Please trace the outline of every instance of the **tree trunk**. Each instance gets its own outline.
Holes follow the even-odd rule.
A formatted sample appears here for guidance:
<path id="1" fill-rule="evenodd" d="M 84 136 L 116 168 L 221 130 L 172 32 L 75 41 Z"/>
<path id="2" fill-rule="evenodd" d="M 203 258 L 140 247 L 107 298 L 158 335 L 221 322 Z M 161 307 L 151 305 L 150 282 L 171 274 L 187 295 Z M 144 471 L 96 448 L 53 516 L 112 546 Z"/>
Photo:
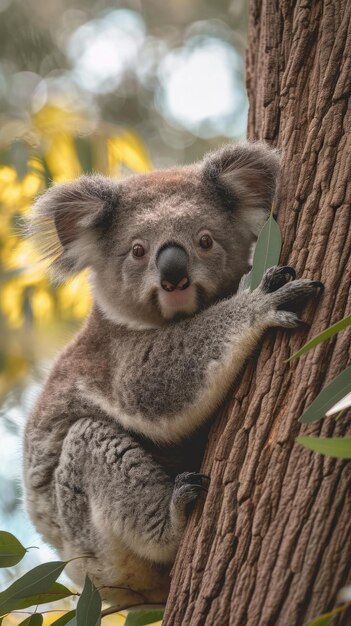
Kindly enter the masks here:
<path id="1" fill-rule="evenodd" d="M 231 395 L 231 399 L 212 429 L 202 471 L 211 474 L 211 485 L 203 510 L 198 506 L 190 521 L 175 564 L 164 626 L 301 626 L 314 616 L 333 608 L 338 590 L 351 579 L 351 463 L 328 458 L 306 450 L 294 442 L 299 433 L 342 437 L 350 427 L 351 420 L 326 418 L 309 426 L 301 427 L 298 418 L 324 385 L 350 363 L 350 332 L 349 328 L 289 365 L 284 360 L 307 340 L 307 332 L 272 331 L 268 333 L 257 354 L 252 357 Z M 299 276 L 322 280 L 327 288 L 320 300 L 305 307 L 302 317 L 312 324 L 309 338 L 350 312 L 351 250 L 350 180 L 351 176 L 351 66 L 351 3 L 347 0 L 252 0 L 250 10 L 247 82 L 250 103 L 249 138 L 262 139 L 281 148 L 283 157 L 283 196 L 278 218 L 284 241 L 281 262 L 295 267 Z M 344 615 L 337 624 L 350 624 Z"/>

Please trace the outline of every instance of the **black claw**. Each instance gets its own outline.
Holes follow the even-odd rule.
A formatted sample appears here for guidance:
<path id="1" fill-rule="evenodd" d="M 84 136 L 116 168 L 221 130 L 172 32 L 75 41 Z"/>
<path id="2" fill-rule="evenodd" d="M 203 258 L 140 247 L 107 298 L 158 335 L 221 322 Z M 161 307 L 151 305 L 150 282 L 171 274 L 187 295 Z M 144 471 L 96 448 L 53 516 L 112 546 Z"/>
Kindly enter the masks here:
<path id="1" fill-rule="evenodd" d="M 188 485 L 193 489 L 207 493 L 208 493 L 208 488 L 203 485 L 197 484 L 190 484 L 192 485 Z"/>
<path id="2" fill-rule="evenodd" d="M 210 477 L 207 475 L 199 473 L 197 473 L 197 476 L 208 481 L 210 481 Z"/>
<path id="3" fill-rule="evenodd" d="M 296 278 L 296 273 L 293 267 L 289 266 L 282 266 L 281 269 L 284 274 L 287 274 L 291 276 L 294 281 Z"/>
<path id="4" fill-rule="evenodd" d="M 290 266 L 280 266 L 278 267 L 274 267 L 267 271 L 262 283 L 262 287 L 263 291 L 270 293 L 276 291 L 285 285 L 290 279 L 294 280 L 296 277 L 296 273 L 294 269 Z"/>
<path id="5" fill-rule="evenodd" d="M 175 486 L 179 487 L 183 486 L 187 486 L 198 490 L 208 492 L 208 487 L 209 477 L 206 475 L 194 472 L 185 472 L 185 473 L 178 475 L 175 480 Z M 207 485 L 203 485 L 203 480 L 207 481 Z"/>
<path id="6" fill-rule="evenodd" d="M 309 330 L 311 327 L 311 325 L 307 322 L 301 319 L 297 319 L 298 324 L 300 328 L 307 330 Z"/>
<path id="7" fill-rule="evenodd" d="M 320 289 L 322 294 L 323 290 L 324 292 L 324 288 L 325 288 L 323 283 L 319 281 L 312 281 L 312 285 L 315 287 Z"/>

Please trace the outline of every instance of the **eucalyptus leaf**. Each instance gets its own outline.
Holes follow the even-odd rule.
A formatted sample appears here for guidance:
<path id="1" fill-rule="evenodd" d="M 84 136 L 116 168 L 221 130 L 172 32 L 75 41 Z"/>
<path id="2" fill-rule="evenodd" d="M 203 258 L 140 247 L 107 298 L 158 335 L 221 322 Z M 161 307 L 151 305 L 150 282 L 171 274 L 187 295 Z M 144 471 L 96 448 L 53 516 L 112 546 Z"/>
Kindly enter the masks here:
<path id="1" fill-rule="evenodd" d="M 62 584 L 56 582 L 53 583 L 48 591 L 40 594 L 26 597 L 22 599 L 16 599 L 12 597 L 3 600 L 2 593 L 6 593 L 7 591 L 0 593 L 0 615 L 17 610 L 21 610 L 30 607 L 57 601 L 73 595 L 73 593 Z"/>
<path id="2" fill-rule="evenodd" d="M 271 267 L 278 264 L 281 250 L 281 235 L 279 227 L 272 214 L 271 215 L 263 227 L 259 235 L 255 249 L 253 261 L 253 265 L 251 271 L 251 291 L 258 287 L 266 270 Z"/>
<path id="3" fill-rule="evenodd" d="M 333 336 L 346 328 L 351 325 L 351 315 L 348 316 L 339 321 L 327 328 L 303 345 L 299 350 L 292 354 L 286 362 L 288 362 L 298 357 L 307 352 L 319 344 Z"/>
<path id="4" fill-rule="evenodd" d="M 6 531 L 0 531 L 0 567 L 11 567 L 15 565 L 20 562 L 26 553 L 26 549 L 24 547 L 14 535 Z"/>
<path id="5" fill-rule="evenodd" d="M 346 459 L 351 459 L 351 437 L 343 437 L 329 438 L 315 437 L 301 436 L 296 439 L 297 443 L 298 443 L 309 449 L 331 457 Z"/>
<path id="6" fill-rule="evenodd" d="M 11 162 L 10 149 L 8 148 L 4 149 L 0 149 L 0 165 L 3 165 L 10 166 L 13 164 Z"/>
<path id="7" fill-rule="evenodd" d="M 75 620 L 76 614 L 76 610 L 71 610 L 63 615 L 59 618 L 53 622 L 52 621 L 51 626 L 65 626 L 69 623 L 73 623 Z"/>
<path id="8" fill-rule="evenodd" d="M 26 271 L 26 268 L 22 267 L 20 267 L 15 269 L 4 271 L 1 272 L 0 280 L 0 284 L 5 283 L 22 274 Z"/>
<path id="9" fill-rule="evenodd" d="M 144 626 L 162 620 L 164 613 L 164 609 L 137 609 L 129 612 L 126 619 L 125 626 Z"/>
<path id="10" fill-rule="evenodd" d="M 328 410 L 326 414 L 328 416 L 332 415 L 336 413 L 342 413 L 347 409 L 351 407 L 351 392 L 350 392 Z"/>
<path id="11" fill-rule="evenodd" d="M 48 591 L 66 566 L 66 562 L 60 561 L 55 561 L 48 563 L 44 563 L 34 568 L 22 576 L 8 587 L 8 588 L 0 593 L 0 615 L 10 611 L 14 610 L 13 605 L 16 600 L 27 599 L 32 596 L 40 595 Z M 11 608 L 3 608 L 11 605 Z"/>
<path id="12" fill-rule="evenodd" d="M 305 423 L 309 423 L 321 419 L 326 415 L 327 411 L 348 394 L 351 390 L 351 364 L 329 384 L 321 391 L 312 403 L 299 419 L 300 422 Z"/>
<path id="13" fill-rule="evenodd" d="M 327 615 L 322 615 L 314 619 L 306 624 L 306 626 L 330 626 L 332 618 L 335 616 L 326 614 Z"/>
<path id="14" fill-rule="evenodd" d="M 100 594 L 88 576 L 86 576 L 84 588 L 77 604 L 76 617 L 77 626 L 99 626 L 101 623 L 101 607 L 102 603 Z"/>
<path id="15" fill-rule="evenodd" d="M 9 151 L 10 151 L 10 160 L 11 164 L 15 167 L 17 174 L 18 179 L 21 180 L 28 172 L 29 149 L 28 149 L 27 145 L 20 141 L 16 141 L 11 144 Z"/>
<path id="16" fill-rule="evenodd" d="M 18 626 L 42 626 L 43 622 L 43 617 L 41 614 L 35 613 L 30 616 L 23 621 L 18 624 Z"/>
<path id="17" fill-rule="evenodd" d="M 75 137 L 74 140 L 76 152 L 82 169 L 84 173 L 90 173 L 94 170 L 93 155 L 92 145 L 88 139 L 84 137 Z"/>
<path id="18" fill-rule="evenodd" d="M 332 621 L 335 616 L 341 613 L 346 609 L 345 605 L 338 607 L 327 613 L 321 615 L 315 618 L 308 622 L 305 626 L 330 626 L 330 625 Z"/>

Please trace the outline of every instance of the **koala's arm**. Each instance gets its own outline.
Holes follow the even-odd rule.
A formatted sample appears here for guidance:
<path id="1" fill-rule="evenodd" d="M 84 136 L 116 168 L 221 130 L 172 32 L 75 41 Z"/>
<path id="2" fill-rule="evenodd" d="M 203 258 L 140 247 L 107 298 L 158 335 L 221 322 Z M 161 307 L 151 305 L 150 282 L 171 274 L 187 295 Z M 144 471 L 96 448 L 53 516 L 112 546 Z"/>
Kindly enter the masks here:
<path id="1" fill-rule="evenodd" d="M 284 305 L 313 294 L 320 283 L 304 279 L 287 282 L 295 275 L 291 268 L 282 267 L 269 269 L 258 289 L 251 293 L 246 291 L 218 303 L 189 319 L 155 330 L 126 332 L 119 342 L 118 361 L 115 366 L 110 398 L 100 398 L 101 406 L 116 418 L 127 429 L 144 434 L 155 441 L 170 442 L 178 440 L 192 432 L 207 419 L 223 399 L 236 375 L 266 329 L 275 326 L 291 328 L 299 325 L 300 321 L 295 314 L 281 309 Z M 85 393 L 99 403 L 99 394 L 86 388 Z"/>

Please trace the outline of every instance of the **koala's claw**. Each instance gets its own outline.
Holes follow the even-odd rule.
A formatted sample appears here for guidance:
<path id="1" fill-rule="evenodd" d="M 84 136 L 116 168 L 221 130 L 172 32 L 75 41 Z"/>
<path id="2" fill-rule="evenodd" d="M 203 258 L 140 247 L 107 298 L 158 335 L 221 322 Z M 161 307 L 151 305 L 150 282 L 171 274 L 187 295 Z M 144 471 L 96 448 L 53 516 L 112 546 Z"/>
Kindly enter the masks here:
<path id="1" fill-rule="evenodd" d="M 316 289 L 322 289 L 323 285 L 319 281 L 315 281 L 307 279 L 297 279 L 284 285 L 272 294 L 273 305 L 278 308 L 291 303 L 297 300 L 303 300 L 310 297 L 316 293 Z"/>
<path id="2" fill-rule="evenodd" d="M 175 479 L 175 488 L 181 487 L 185 485 L 197 488 L 200 490 L 208 491 L 207 487 L 203 483 L 204 480 L 209 481 L 209 477 L 206 475 L 194 472 L 184 472 L 184 473 L 177 475 Z"/>
<path id="3" fill-rule="evenodd" d="M 311 325 L 307 322 L 304 320 L 297 318 L 298 326 L 303 329 L 307 331 L 311 328 Z"/>
<path id="4" fill-rule="evenodd" d="M 308 329 L 309 325 L 301 319 L 293 312 L 284 310 L 296 301 L 304 300 L 316 294 L 316 290 L 323 291 L 324 285 L 320 281 L 305 279 L 296 279 L 296 274 L 294 269 L 289 266 L 274 266 L 266 271 L 260 284 L 256 291 L 257 295 L 262 298 L 266 311 L 269 316 L 271 325 L 286 328 L 301 328 Z"/>
<path id="5" fill-rule="evenodd" d="M 193 472 L 185 472 L 175 477 L 173 500 L 177 506 L 183 507 L 192 503 L 196 500 L 201 492 L 207 493 L 209 488 L 202 482 L 209 480 L 208 476 Z"/>
<path id="6" fill-rule="evenodd" d="M 258 288 L 258 290 L 266 294 L 272 294 L 276 305 L 277 306 L 287 303 L 299 298 L 305 298 L 310 296 L 316 288 L 323 291 L 324 285 L 320 281 L 305 279 L 300 279 L 296 280 L 296 272 L 291 266 L 274 266 L 266 271 Z"/>
<path id="7" fill-rule="evenodd" d="M 325 288 L 323 283 L 319 281 L 312 281 L 313 286 L 320 289 L 321 291 L 322 294 L 324 290 L 324 288 Z"/>
<path id="8" fill-rule="evenodd" d="M 198 477 L 199 477 L 204 480 L 210 482 L 210 477 L 208 475 L 200 473 L 192 473 L 194 474 Z"/>
<path id="9" fill-rule="evenodd" d="M 279 310 L 275 312 L 275 321 L 274 325 L 277 326 L 287 328 L 301 328 L 307 330 L 310 328 L 310 325 L 306 322 L 298 317 L 295 313 L 286 311 Z"/>
<path id="10" fill-rule="evenodd" d="M 290 266 L 274 266 L 268 269 L 265 273 L 259 288 L 265 293 L 270 293 L 275 291 L 279 289 L 291 280 L 295 280 L 296 276 L 295 270 Z"/>

